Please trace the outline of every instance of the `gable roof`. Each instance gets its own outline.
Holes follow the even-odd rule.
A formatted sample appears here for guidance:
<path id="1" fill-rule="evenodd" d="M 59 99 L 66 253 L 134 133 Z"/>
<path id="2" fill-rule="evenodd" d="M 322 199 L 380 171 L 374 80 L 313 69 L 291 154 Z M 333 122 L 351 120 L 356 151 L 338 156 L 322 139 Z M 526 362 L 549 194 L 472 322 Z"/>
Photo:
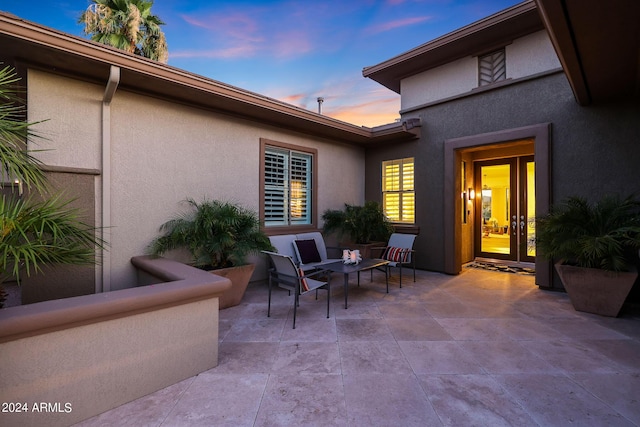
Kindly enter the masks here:
<path id="1" fill-rule="evenodd" d="M 374 66 L 363 68 L 363 75 L 400 94 L 400 80 L 470 55 L 479 55 L 501 47 L 514 39 L 542 29 L 546 29 L 574 93 L 577 102 L 582 105 L 619 99 L 640 97 L 640 0 L 603 1 L 599 0 L 528 0 L 459 29 Z"/>
<path id="2" fill-rule="evenodd" d="M 11 14 L 0 12 L 0 61 L 12 64 L 22 64 L 92 82 L 105 86 L 109 78 L 111 66 L 120 67 L 120 79 L 119 88 L 200 108 L 211 110 L 261 123 L 349 144 L 366 145 L 399 141 L 416 138 L 418 128 L 410 130 L 401 122 L 373 128 L 357 126 L 255 93 L 111 47 L 65 33 L 21 19 Z"/>
<path id="3" fill-rule="evenodd" d="M 378 64 L 363 69 L 363 76 L 372 79 L 395 92 L 400 94 L 400 81 L 405 78 L 431 69 L 467 56 L 482 54 L 501 47 L 517 38 L 544 29 L 543 25 L 533 1 L 529 0 L 468 25 Z"/>

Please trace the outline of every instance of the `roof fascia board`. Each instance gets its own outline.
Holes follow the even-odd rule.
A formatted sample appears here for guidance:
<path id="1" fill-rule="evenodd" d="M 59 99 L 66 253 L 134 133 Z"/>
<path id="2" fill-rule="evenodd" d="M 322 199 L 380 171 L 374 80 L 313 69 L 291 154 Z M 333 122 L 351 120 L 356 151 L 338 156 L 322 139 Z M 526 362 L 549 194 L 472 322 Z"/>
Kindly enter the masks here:
<path id="1" fill-rule="evenodd" d="M 381 63 L 363 69 L 363 75 L 366 77 L 403 62 L 436 49 L 473 35 L 487 28 L 508 20 L 523 13 L 536 9 L 535 3 L 531 0 L 529 0 L 473 23 L 428 42 L 395 57 Z"/>
<path id="2" fill-rule="evenodd" d="M 569 20 L 566 13 L 565 4 L 565 0 L 535 0 L 542 20 L 574 93 L 577 102 L 581 105 L 587 105 L 591 103 L 591 98 L 580 59 Z"/>
<path id="3" fill-rule="evenodd" d="M 163 64 L 98 43 L 61 32 L 30 22 L 6 13 L 0 12 L 0 32 L 9 36 L 81 57 L 87 60 L 100 62 L 118 67 L 153 78 L 175 83 L 213 95 L 274 112 L 282 116 L 281 120 L 285 125 L 288 118 L 310 123 L 315 129 L 326 128 L 326 132 L 321 130 L 317 136 L 334 139 L 338 133 L 342 141 L 361 144 L 374 136 L 370 128 L 351 124 L 270 98 Z"/>

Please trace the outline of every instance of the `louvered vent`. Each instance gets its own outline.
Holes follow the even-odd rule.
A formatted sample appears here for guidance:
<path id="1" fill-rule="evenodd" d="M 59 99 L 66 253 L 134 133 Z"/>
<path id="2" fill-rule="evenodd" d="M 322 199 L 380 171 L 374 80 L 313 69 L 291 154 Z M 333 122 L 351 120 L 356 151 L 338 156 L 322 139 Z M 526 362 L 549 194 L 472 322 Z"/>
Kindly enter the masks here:
<path id="1" fill-rule="evenodd" d="M 503 49 L 481 57 L 479 57 L 479 86 L 482 86 L 494 83 L 506 79 L 506 58 L 504 49 Z"/>

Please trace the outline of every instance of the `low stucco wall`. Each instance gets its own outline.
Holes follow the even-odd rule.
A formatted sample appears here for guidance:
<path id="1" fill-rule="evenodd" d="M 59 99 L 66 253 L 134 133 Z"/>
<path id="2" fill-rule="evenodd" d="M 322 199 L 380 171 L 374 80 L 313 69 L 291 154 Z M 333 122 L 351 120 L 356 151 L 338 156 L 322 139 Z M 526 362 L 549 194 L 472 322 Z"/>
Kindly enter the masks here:
<path id="1" fill-rule="evenodd" d="M 140 269 L 170 282 L 111 292 L 50 301 L 0 310 L 0 403 L 0 426 L 57 426 L 69 425 L 103 412 L 215 367 L 218 361 L 218 296 L 231 285 L 228 280 L 170 260 L 137 257 L 131 260 Z"/>

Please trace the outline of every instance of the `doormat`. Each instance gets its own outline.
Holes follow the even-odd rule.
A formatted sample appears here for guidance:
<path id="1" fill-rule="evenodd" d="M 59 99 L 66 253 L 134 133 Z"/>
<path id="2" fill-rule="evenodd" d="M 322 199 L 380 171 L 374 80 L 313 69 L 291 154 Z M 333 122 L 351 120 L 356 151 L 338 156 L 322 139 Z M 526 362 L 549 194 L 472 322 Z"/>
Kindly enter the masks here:
<path id="1" fill-rule="evenodd" d="M 470 268 L 474 268 L 487 270 L 494 271 L 505 272 L 524 275 L 535 275 L 535 269 L 531 268 L 521 267 L 502 264 L 487 262 L 482 262 L 474 261 L 469 263 L 464 267 Z"/>

